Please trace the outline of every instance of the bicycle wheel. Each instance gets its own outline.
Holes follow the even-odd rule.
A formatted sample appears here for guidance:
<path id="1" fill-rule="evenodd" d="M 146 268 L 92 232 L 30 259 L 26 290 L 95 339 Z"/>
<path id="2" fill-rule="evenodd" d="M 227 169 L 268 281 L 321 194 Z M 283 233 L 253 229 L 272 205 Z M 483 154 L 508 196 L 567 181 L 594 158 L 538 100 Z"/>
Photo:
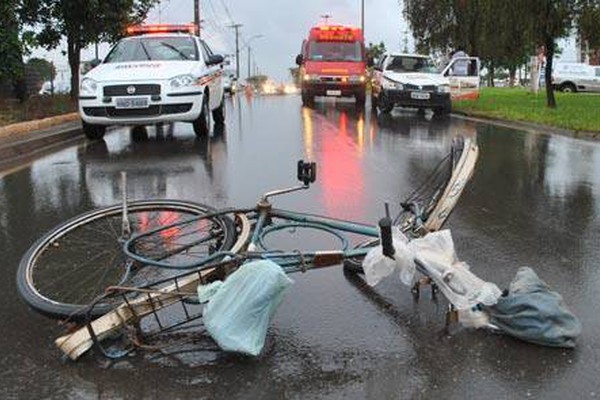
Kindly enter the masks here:
<path id="1" fill-rule="evenodd" d="M 400 227 L 401 231 L 410 238 L 423 237 L 426 233 L 439 230 L 448 219 L 468 181 L 472 176 L 478 156 L 478 148 L 474 140 L 458 137 L 453 140 L 451 151 L 438 165 L 426 180 L 401 203 L 405 207 L 394 220 L 394 224 Z M 349 272 L 358 273 L 363 273 L 362 264 L 362 258 L 349 258 L 344 261 L 344 269 Z M 373 239 L 358 245 L 357 247 L 372 247 L 380 244 L 378 239 Z M 415 207 L 419 210 L 415 216 Z"/>
<path id="2" fill-rule="evenodd" d="M 80 320 L 88 315 L 95 317 L 107 312 L 114 306 L 108 301 L 98 303 L 89 313 L 86 306 L 104 292 L 107 286 L 122 284 L 137 286 L 165 276 L 159 268 L 143 267 L 137 263 L 133 263 L 125 257 L 122 247 L 122 205 L 115 205 L 82 214 L 61 224 L 44 235 L 28 250 L 21 260 L 17 274 L 18 291 L 25 301 L 35 310 L 50 317 Z M 133 233 L 148 231 L 186 219 L 193 221 L 176 229 L 166 230 L 163 235 L 163 248 L 179 241 L 184 234 L 187 240 L 193 240 L 194 235 L 204 235 L 206 229 L 210 229 L 212 237 L 204 240 L 200 244 L 187 248 L 197 255 L 219 250 L 228 250 L 234 244 L 235 228 L 230 218 L 221 216 L 204 219 L 195 218 L 215 211 L 211 207 L 186 201 L 164 200 L 135 201 L 128 204 L 128 219 Z M 199 219 L 203 228 L 195 232 Z"/>

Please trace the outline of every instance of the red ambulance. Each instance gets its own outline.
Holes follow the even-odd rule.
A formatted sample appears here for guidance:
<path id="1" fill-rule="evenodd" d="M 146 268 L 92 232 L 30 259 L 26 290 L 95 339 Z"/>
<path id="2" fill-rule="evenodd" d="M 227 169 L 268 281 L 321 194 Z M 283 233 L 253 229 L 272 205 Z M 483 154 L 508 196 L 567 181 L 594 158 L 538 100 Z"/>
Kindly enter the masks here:
<path id="1" fill-rule="evenodd" d="M 355 97 L 357 106 L 364 107 L 366 97 L 365 92 L 367 58 L 365 49 L 363 31 L 359 28 L 340 25 L 321 25 L 310 29 L 308 38 L 303 41 L 301 53 L 296 58 L 296 62 L 300 67 L 301 90 L 303 105 L 308 106 L 312 105 L 316 96 L 343 97 Z"/>

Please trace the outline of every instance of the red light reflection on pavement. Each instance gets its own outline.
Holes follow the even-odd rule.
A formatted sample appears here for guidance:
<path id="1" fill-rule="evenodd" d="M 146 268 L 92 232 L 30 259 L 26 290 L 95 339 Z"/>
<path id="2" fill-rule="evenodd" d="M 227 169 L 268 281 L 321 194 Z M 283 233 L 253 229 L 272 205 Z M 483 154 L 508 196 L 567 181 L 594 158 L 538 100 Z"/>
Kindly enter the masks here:
<path id="1" fill-rule="evenodd" d="M 322 202 L 326 214 L 340 218 L 356 219 L 361 220 L 368 214 L 365 209 L 367 206 L 365 193 L 364 174 L 361 160 L 364 150 L 364 117 L 350 117 L 347 112 L 335 110 L 324 115 L 304 107 L 303 112 L 305 155 L 317 162 L 318 166 L 317 178 L 322 188 Z"/>

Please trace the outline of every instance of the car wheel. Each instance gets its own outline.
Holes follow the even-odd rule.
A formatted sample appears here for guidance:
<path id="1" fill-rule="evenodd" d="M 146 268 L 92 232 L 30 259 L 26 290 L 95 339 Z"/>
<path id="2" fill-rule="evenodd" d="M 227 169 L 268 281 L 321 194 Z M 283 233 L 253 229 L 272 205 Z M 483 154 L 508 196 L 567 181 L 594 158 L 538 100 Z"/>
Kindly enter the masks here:
<path id="1" fill-rule="evenodd" d="M 577 92 L 577 89 L 575 85 L 571 83 L 566 83 L 561 85 L 560 90 L 565 93 L 573 93 Z"/>
<path id="2" fill-rule="evenodd" d="M 222 125 L 225 123 L 226 108 L 225 104 L 225 100 L 224 95 L 218 108 L 214 110 L 213 110 L 212 114 L 215 124 Z"/>
<path id="3" fill-rule="evenodd" d="M 86 137 L 91 140 L 99 140 L 103 138 L 106 130 L 106 126 L 102 125 L 89 124 L 82 120 L 82 126 L 83 132 Z"/>
<path id="4" fill-rule="evenodd" d="M 209 135 L 210 129 L 210 112 L 208 104 L 208 96 L 206 93 L 203 97 L 202 110 L 200 115 L 193 123 L 194 131 L 196 136 L 200 137 Z"/>

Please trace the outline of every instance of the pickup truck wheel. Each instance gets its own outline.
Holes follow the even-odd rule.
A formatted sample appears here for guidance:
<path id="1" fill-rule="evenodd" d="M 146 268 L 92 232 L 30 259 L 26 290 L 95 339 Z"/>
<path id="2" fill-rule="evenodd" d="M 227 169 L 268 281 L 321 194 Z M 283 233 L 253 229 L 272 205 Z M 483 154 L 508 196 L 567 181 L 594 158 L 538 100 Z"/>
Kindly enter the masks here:
<path id="1" fill-rule="evenodd" d="M 212 115 L 213 119 L 215 122 L 215 124 L 222 125 L 225 123 L 226 108 L 225 104 L 225 100 L 224 95 L 218 108 L 214 110 L 213 109 Z"/>
<path id="2" fill-rule="evenodd" d="M 207 136 L 210 131 L 210 112 L 208 104 L 208 96 L 204 94 L 203 98 L 202 109 L 200 116 L 193 122 L 194 131 L 196 136 L 200 137 Z"/>
<path id="3" fill-rule="evenodd" d="M 442 115 L 446 115 L 452 112 L 452 106 L 451 101 L 449 98 L 446 102 L 445 100 L 443 107 L 439 107 L 434 110 L 435 114 Z"/>
<path id="4" fill-rule="evenodd" d="M 560 86 L 560 90 L 565 93 L 573 93 L 577 92 L 577 89 L 575 85 L 571 83 L 565 83 Z"/>
<path id="5" fill-rule="evenodd" d="M 99 140 L 103 138 L 106 130 L 106 126 L 102 125 L 89 124 L 84 121 L 82 121 L 83 132 L 86 137 L 91 140 Z"/>
<path id="6" fill-rule="evenodd" d="M 392 110 L 394 106 L 393 103 L 390 103 L 386 96 L 382 93 L 380 93 L 377 103 L 377 107 L 380 112 L 385 114 L 389 114 Z"/>

